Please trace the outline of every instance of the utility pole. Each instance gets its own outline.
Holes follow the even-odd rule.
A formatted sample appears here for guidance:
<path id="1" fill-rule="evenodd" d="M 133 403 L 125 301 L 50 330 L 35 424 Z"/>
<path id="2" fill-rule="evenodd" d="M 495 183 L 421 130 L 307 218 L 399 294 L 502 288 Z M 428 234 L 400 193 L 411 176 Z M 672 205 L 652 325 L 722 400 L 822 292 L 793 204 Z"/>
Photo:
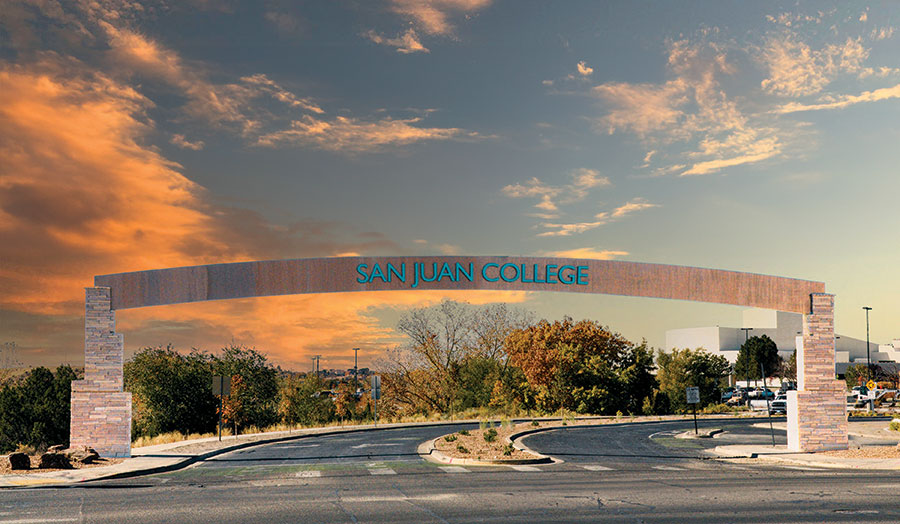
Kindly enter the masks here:
<path id="1" fill-rule="evenodd" d="M 866 306 L 862 308 L 866 313 L 866 328 L 867 356 L 867 378 L 871 381 L 873 378 L 872 367 L 870 359 L 870 353 L 869 330 L 869 312 L 873 308 Z"/>
<path id="2" fill-rule="evenodd" d="M 354 399 L 358 388 L 358 352 L 360 348 L 352 348 L 355 353 L 354 358 Z"/>
<path id="3" fill-rule="evenodd" d="M 321 355 L 316 355 L 315 358 L 316 363 L 315 368 L 316 377 L 319 378 L 319 361 L 321 357 Z"/>

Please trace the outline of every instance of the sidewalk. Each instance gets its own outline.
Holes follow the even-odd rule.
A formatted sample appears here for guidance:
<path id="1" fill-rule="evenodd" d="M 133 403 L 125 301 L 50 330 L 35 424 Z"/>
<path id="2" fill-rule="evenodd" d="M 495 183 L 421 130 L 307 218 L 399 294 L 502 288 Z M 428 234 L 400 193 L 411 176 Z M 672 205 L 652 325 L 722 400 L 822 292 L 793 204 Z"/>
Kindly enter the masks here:
<path id="1" fill-rule="evenodd" d="M 823 453 L 792 453 L 783 445 L 776 446 L 752 445 L 725 445 L 714 448 L 711 452 L 723 458 L 751 458 L 766 462 L 825 468 L 881 470 L 900 470 L 900 458 L 883 458 L 846 457 Z M 849 426 L 850 444 L 851 449 L 857 448 L 864 449 L 882 446 L 895 447 L 900 443 L 900 432 L 886 430 L 890 420 L 878 420 L 876 421 L 851 421 Z M 774 423 L 775 429 L 786 430 L 786 422 Z M 760 423 L 753 426 L 768 428 L 768 424 Z"/>
<path id="2" fill-rule="evenodd" d="M 380 424 L 376 427 L 370 424 L 338 427 L 327 427 L 223 437 L 221 441 L 216 437 L 142 447 L 132 449 L 132 457 L 114 465 L 80 469 L 22 474 L 9 474 L 0 476 L 0 488 L 30 487 L 64 485 L 100 480 L 123 478 L 169 471 L 182 468 L 217 455 L 256 445 L 300 438 L 313 435 L 328 435 L 340 433 L 368 431 L 392 428 L 420 426 L 433 426 L 464 423 L 478 423 L 478 420 L 465 420 L 413 423 Z"/>

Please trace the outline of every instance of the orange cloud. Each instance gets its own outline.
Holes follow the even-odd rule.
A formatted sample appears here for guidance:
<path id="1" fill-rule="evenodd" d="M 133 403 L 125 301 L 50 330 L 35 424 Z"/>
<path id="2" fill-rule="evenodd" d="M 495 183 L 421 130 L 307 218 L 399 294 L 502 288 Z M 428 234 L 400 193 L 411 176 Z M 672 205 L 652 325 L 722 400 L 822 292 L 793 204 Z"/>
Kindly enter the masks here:
<path id="1" fill-rule="evenodd" d="M 454 31 L 454 27 L 450 20 L 451 14 L 475 11 L 487 7 L 493 0 L 392 0 L 393 10 L 399 14 L 412 19 L 425 33 L 435 35 L 451 35 Z"/>
<path id="2" fill-rule="evenodd" d="M 360 347 L 361 366 L 368 365 L 387 348 L 402 343 L 390 322 L 385 326 L 375 314 L 386 309 L 396 310 L 394 315 L 409 308 L 433 306 L 445 298 L 477 304 L 526 301 L 530 295 L 524 292 L 474 291 L 385 291 L 377 292 L 343 293 L 267 297 L 155 307 L 121 311 L 117 314 L 118 330 L 125 334 L 126 346 L 130 351 L 146 345 L 173 343 L 182 351 L 192 346 L 214 351 L 233 341 L 255 347 L 283 366 L 292 369 L 307 369 L 310 355 L 323 354 L 323 366 L 340 368 L 352 367 L 353 347 Z"/>
<path id="3" fill-rule="evenodd" d="M 230 261 L 350 253 L 396 253 L 397 246 L 380 234 L 369 232 L 354 234 L 338 223 L 306 222 L 286 226 L 271 224 L 252 211 L 210 205 L 205 189 L 181 174 L 181 167 L 142 142 L 154 127 L 144 112 L 152 104 L 138 92 L 103 75 L 89 73 L 77 62 L 47 62 L 35 67 L 11 66 L 0 71 L 0 175 L 0 289 L 0 324 L 11 326 L 9 334 L 37 333 L 21 343 L 24 358 L 79 362 L 82 336 L 79 318 L 83 313 L 83 287 L 91 285 L 94 274 Z M 348 355 L 350 347 L 360 347 L 373 359 L 382 348 L 398 342 L 390 326 L 381 325 L 373 313 L 382 308 L 405 308 L 433 304 L 446 297 L 478 303 L 526 300 L 526 293 L 473 292 L 383 292 L 274 297 L 119 311 L 119 330 L 126 334 L 127 348 L 174 342 L 181 350 L 194 346 L 214 350 L 233 340 L 257 347 L 282 364 L 305 369 L 307 354 Z"/>

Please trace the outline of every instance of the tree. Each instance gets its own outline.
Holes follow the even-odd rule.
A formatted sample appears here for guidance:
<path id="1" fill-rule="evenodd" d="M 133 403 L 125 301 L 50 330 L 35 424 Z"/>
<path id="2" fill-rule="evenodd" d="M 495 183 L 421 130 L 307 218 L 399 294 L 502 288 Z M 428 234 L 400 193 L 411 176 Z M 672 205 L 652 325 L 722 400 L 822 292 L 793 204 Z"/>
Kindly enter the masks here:
<path id="1" fill-rule="evenodd" d="M 232 344 L 222 349 L 220 353 L 211 357 L 211 367 L 214 375 L 240 377 L 240 385 L 236 392 L 233 388 L 231 395 L 233 404 L 240 407 L 240 411 L 235 410 L 232 414 L 240 425 L 263 428 L 278 422 L 278 388 L 277 371 L 262 354 L 254 349 Z"/>
<path id="2" fill-rule="evenodd" d="M 868 374 L 868 367 L 864 364 L 855 364 L 848 367 L 844 373 L 844 377 L 848 390 L 855 386 L 866 385 Z"/>
<path id="3" fill-rule="evenodd" d="M 45 367 L 39 367 L 31 370 L 20 384 L 5 384 L 0 391 L 0 453 L 15 449 L 20 444 L 42 449 L 55 444 L 68 445 L 70 412 L 70 394 L 71 382 L 77 377 L 71 367 L 66 365 L 58 367 L 55 374 Z"/>
<path id="4" fill-rule="evenodd" d="M 527 380 L 535 406 L 543 411 L 554 411 L 561 408 L 570 409 L 583 413 L 611 414 L 621 410 L 640 414 L 644 399 L 652 393 L 652 362 L 645 344 L 636 347 L 622 336 L 593 321 L 583 320 L 576 323 L 567 317 L 561 321 L 550 322 L 543 320 L 534 325 L 511 332 L 506 341 L 506 347 L 512 365 L 521 369 Z"/>
<path id="5" fill-rule="evenodd" d="M 700 407 L 720 402 L 720 384 L 722 379 L 728 376 L 731 368 L 727 360 L 722 356 L 710 354 L 701 348 L 695 350 L 685 349 L 675 349 L 670 352 L 659 351 L 657 357 L 657 379 L 659 383 L 659 391 L 668 397 L 669 408 L 677 413 L 687 411 L 686 394 L 686 386 L 698 387 L 700 394 Z"/>
<path id="6" fill-rule="evenodd" d="M 510 330 L 525 325 L 530 313 L 501 304 L 476 307 L 468 304 L 445 300 L 437 306 L 413 309 L 400 319 L 397 329 L 409 339 L 406 345 L 388 351 L 378 364 L 383 374 L 384 408 L 390 407 L 413 413 L 439 412 L 485 405 L 490 401 L 494 384 L 506 368 L 508 357 L 503 346 Z"/>
<path id="7" fill-rule="evenodd" d="M 734 368 L 737 377 L 748 381 L 768 378 L 776 374 L 780 363 L 777 346 L 767 335 L 749 337 L 741 347 Z M 760 363 L 765 368 L 766 377 L 761 376 Z"/>
<path id="8" fill-rule="evenodd" d="M 211 384 L 213 375 L 209 356 L 195 350 L 187 355 L 180 354 L 171 346 L 153 348 L 149 347 L 141 349 L 124 367 L 126 391 L 132 391 L 133 407 L 132 431 L 134 436 L 151 436 L 167 432 L 178 431 L 184 434 L 209 432 L 216 428 L 218 400 L 212 393 Z"/>
<path id="9" fill-rule="evenodd" d="M 335 404 L 326 396 L 321 396 L 320 393 L 324 387 L 322 380 L 316 374 L 309 374 L 302 378 L 288 378 L 281 383 L 280 394 L 279 411 L 283 420 L 290 424 L 316 425 L 325 423 L 334 419 L 335 411 Z"/>

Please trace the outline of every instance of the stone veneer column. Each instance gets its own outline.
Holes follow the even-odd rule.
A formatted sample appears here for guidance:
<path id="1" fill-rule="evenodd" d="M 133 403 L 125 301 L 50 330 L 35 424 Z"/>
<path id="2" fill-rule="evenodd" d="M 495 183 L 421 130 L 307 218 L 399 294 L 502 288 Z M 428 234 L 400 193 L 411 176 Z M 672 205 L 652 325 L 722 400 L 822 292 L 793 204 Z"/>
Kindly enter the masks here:
<path id="1" fill-rule="evenodd" d="M 798 350 L 797 359 L 798 391 L 788 393 L 788 448 L 793 451 L 807 452 L 848 448 L 848 425 L 846 409 L 846 388 L 835 376 L 834 294 L 811 294 L 811 313 L 804 316 L 802 345 Z"/>
<path id="2" fill-rule="evenodd" d="M 129 457 L 131 453 L 131 393 L 123 391 L 124 340 L 122 335 L 115 333 L 115 312 L 111 310 L 110 288 L 105 287 L 86 288 L 85 313 L 85 379 L 72 382 L 70 433 L 70 447 L 88 446 L 94 448 L 103 457 Z"/>

